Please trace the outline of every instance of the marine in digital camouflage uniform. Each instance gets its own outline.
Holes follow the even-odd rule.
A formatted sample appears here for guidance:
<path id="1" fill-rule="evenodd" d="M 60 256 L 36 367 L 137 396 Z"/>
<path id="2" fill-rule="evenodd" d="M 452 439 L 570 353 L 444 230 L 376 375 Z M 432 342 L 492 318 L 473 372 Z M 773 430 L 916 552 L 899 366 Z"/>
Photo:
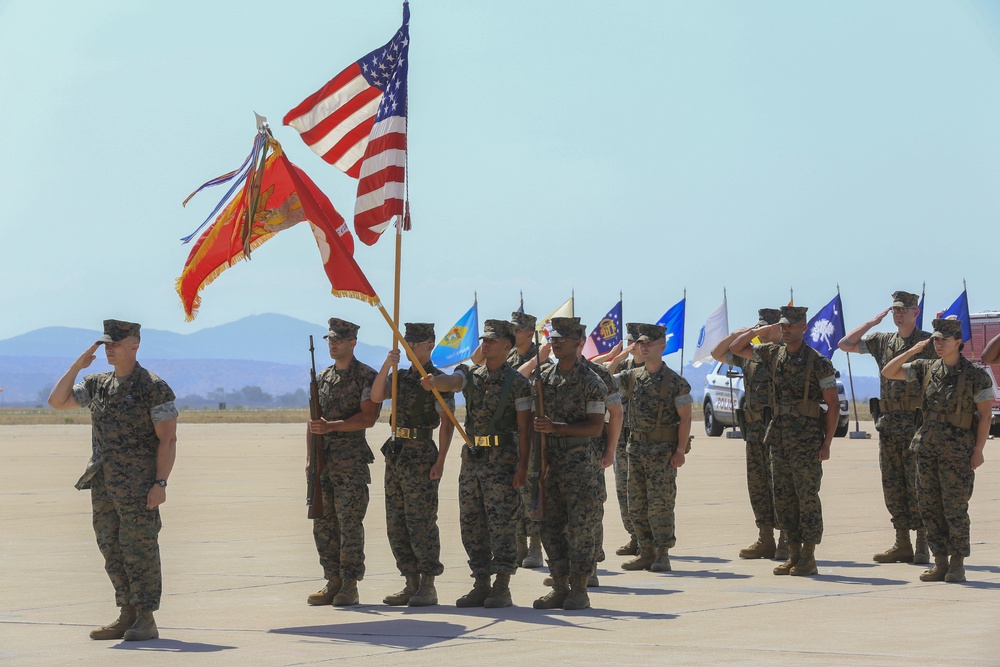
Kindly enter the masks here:
<path id="1" fill-rule="evenodd" d="M 604 400 L 606 410 L 603 429 L 600 435 L 592 440 L 596 459 L 595 469 L 598 492 L 598 506 L 594 522 L 595 563 L 603 562 L 606 557 L 604 549 L 604 505 L 608 499 L 605 468 L 613 466 L 616 456 L 617 445 L 622 428 L 623 418 L 622 398 L 617 382 L 606 368 L 602 365 L 591 361 L 582 356 L 582 350 L 586 337 L 585 327 L 581 326 L 580 360 L 582 364 L 595 373 L 605 385 L 606 389 Z M 595 572 L 588 579 L 588 586 L 598 586 L 599 582 Z"/>
<path id="2" fill-rule="evenodd" d="M 359 603 L 357 583 L 365 574 L 364 533 L 363 521 L 369 504 L 370 465 L 375 459 L 365 437 L 365 430 L 375 424 L 380 411 L 380 403 L 371 401 L 372 385 L 377 374 L 374 369 L 356 359 L 354 355 L 359 325 L 337 318 L 330 318 L 329 331 L 324 337 L 328 342 L 330 354 L 335 363 L 317 375 L 321 419 L 309 421 L 307 436 L 307 452 L 310 433 L 324 435 L 325 466 L 320 477 L 324 514 L 314 520 L 313 533 L 327 585 L 307 598 L 310 605 L 350 606 Z"/>
<path id="3" fill-rule="evenodd" d="M 641 323 L 636 328 L 638 342 L 642 347 L 644 366 L 617 373 L 615 377 L 628 403 L 628 501 L 629 513 L 638 537 L 639 553 L 635 558 L 622 564 L 624 570 L 670 571 L 669 550 L 676 545 L 675 514 L 677 469 L 684 464 L 690 435 L 692 398 L 690 383 L 662 362 L 662 354 L 665 347 L 665 328 L 660 325 Z"/>
<path id="4" fill-rule="evenodd" d="M 767 424 L 767 410 L 771 399 L 772 385 L 769 368 L 762 362 L 733 355 L 729 347 L 736 338 L 751 329 L 744 328 L 734 332 L 722 340 L 712 351 L 712 355 L 716 360 L 741 369 L 743 376 L 744 399 L 740 427 L 746 444 L 745 449 L 748 495 L 760 537 L 750 546 L 740 550 L 739 557 L 745 559 L 772 558 L 787 559 L 787 549 L 782 540 L 775 542 L 774 529 L 777 523 L 774 504 L 770 449 L 765 445 L 764 440 Z M 771 308 L 758 309 L 758 327 L 766 327 L 777 323 L 780 318 L 780 310 Z M 776 329 L 771 329 L 766 342 L 778 342 L 781 333 Z"/>
<path id="5" fill-rule="evenodd" d="M 531 569 L 541 567 L 543 563 L 539 524 L 531 518 L 531 492 L 527 484 L 518 489 L 521 502 L 521 511 L 516 525 L 517 547 L 517 555 L 516 560 L 519 566 Z M 514 331 L 515 345 L 508 354 L 507 362 L 513 369 L 519 369 L 524 364 L 536 358 L 538 350 L 534 340 L 536 317 L 516 310 L 510 315 Z M 534 456 L 529 456 L 529 477 L 536 472 L 532 467 Z"/>
<path id="6" fill-rule="evenodd" d="M 90 490 L 95 534 L 121 611 L 117 621 L 91 632 L 91 639 L 148 640 L 159 636 L 152 612 L 159 608 L 162 588 L 158 535 L 162 524 L 158 507 L 166 500 L 166 484 L 175 459 L 177 413 L 174 394 L 167 383 L 135 362 L 140 340 L 140 324 L 115 320 L 104 320 L 104 335 L 77 359 L 52 390 L 48 402 L 54 409 L 90 408 L 92 418 L 92 456 L 76 488 Z M 113 371 L 86 376 L 82 382 L 74 384 L 78 373 L 92 364 L 97 348 L 103 344 Z"/>
<path id="7" fill-rule="evenodd" d="M 627 443 L 630 427 L 628 423 L 628 402 L 619 386 L 622 399 L 623 422 L 615 452 L 614 469 L 616 494 L 622 523 L 629 536 L 628 542 L 616 549 L 616 556 L 633 556 L 638 554 L 638 543 L 628 506 L 628 464 Z M 641 354 L 640 347 L 636 341 L 636 323 L 627 324 L 625 343 L 621 352 L 608 362 L 609 373 L 614 373 L 644 366 Z"/>
<path id="8" fill-rule="evenodd" d="M 986 371 L 962 356 L 962 324 L 957 320 L 935 318 L 931 340 L 939 359 L 919 359 L 930 341 L 921 341 L 888 363 L 881 373 L 891 379 L 903 379 L 921 389 L 922 419 L 910 446 L 917 455 L 917 489 L 919 506 L 930 549 L 934 557 L 934 566 L 919 576 L 922 581 L 966 581 L 964 559 L 971 554 L 968 504 L 972 494 L 976 468 L 984 462 L 983 450 L 989 434 L 993 396 L 991 379 Z"/>
<path id="9" fill-rule="evenodd" d="M 586 583 L 593 570 L 595 549 L 594 526 L 599 507 L 596 471 L 598 464 L 592 441 L 603 430 L 607 389 L 598 376 L 579 360 L 581 333 L 579 317 L 552 318 L 550 340 L 557 361 L 540 371 L 544 414 L 536 414 L 533 424 L 535 431 L 545 434 L 544 518 L 541 527 L 541 534 L 553 582 L 553 590 L 533 603 L 536 609 L 583 609 L 590 606 Z"/>
<path id="10" fill-rule="evenodd" d="M 475 446 L 463 446 L 461 471 L 459 477 L 459 503 L 462 540 L 475 584 L 470 592 L 456 601 L 458 607 L 506 607 L 512 603 L 509 587 L 510 576 L 517 570 L 515 524 L 520 511 L 520 501 L 517 491 L 526 481 L 530 448 L 530 426 L 531 392 L 528 381 L 506 362 L 507 354 L 514 341 L 513 327 L 508 321 L 491 319 L 484 323 L 482 348 L 485 364 L 470 367 L 459 366 L 453 374 L 424 379 L 424 386 L 429 388 L 431 384 L 441 391 L 463 391 L 466 402 L 465 430 Z M 491 588 L 490 574 L 496 575 Z"/>
<path id="11" fill-rule="evenodd" d="M 819 494 L 822 476 L 822 461 L 827 460 L 839 415 L 839 404 L 836 387 L 836 372 L 831 362 L 804 342 L 807 308 L 783 305 L 779 324 L 740 334 L 730 348 L 735 355 L 761 362 L 769 368 L 773 379 L 774 399 L 771 409 L 773 416 L 765 436 L 765 445 L 770 447 L 775 508 L 780 527 L 787 533 L 789 554 L 788 560 L 774 569 L 775 575 L 816 575 L 815 546 L 821 541 L 823 528 L 821 504 Z M 772 328 L 780 328 L 782 343 L 750 344 L 755 335 L 767 335 Z M 827 411 L 825 417 L 820 403 L 826 403 Z"/>
<path id="12" fill-rule="evenodd" d="M 382 449 L 385 459 L 384 487 L 387 534 L 397 567 L 406 580 L 404 589 L 383 599 L 389 605 L 426 606 L 438 603 L 434 580 L 444 569 L 440 559 L 440 539 L 438 525 L 438 488 L 454 427 L 432 392 L 423 388 L 419 371 L 412 366 L 398 372 L 395 437 L 386 442 Z M 433 366 L 430 359 L 435 343 L 434 325 L 429 323 L 406 323 L 404 338 L 427 374 L 434 376 L 443 373 Z M 400 362 L 400 351 L 391 349 L 373 385 L 372 398 L 377 403 L 391 397 L 392 367 Z M 455 404 L 452 392 L 445 392 L 442 396 L 453 413 Z M 434 445 L 433 431 L 439 427 L 440 449 Z"/>
<path id="13" fill-rule="evenodd" d="M 904 562 L 929 563 L 929 553 L 917 502 L 916 483 L 916 454 L 909 449 L 917 428 L 921 399 L 919 387 L 901 380 L 892 380 L 880 375 L 879 415 L 874 426 L 879 434 L 879 462 L 884 499 L 896 536 L 895 543 L 887 551 L 873 555 L 876 562 Z M 881 371 L 889 361 L 932 335 L 916 327 L 916 319 L 919 314 L 919 296 L 903 291 L 893 292 L 891 306 L 846 335 L 839 343 L 840 350 L 872 355 Z M 894 333 L 868 331 L 879 324 L 890 312 L 897 329 Z M 923 348 L 923 358 L 936 358 L 932 346 Z M 911 530 L 917 531 L 916 550 L 912 545 L 909 534 Z"/>

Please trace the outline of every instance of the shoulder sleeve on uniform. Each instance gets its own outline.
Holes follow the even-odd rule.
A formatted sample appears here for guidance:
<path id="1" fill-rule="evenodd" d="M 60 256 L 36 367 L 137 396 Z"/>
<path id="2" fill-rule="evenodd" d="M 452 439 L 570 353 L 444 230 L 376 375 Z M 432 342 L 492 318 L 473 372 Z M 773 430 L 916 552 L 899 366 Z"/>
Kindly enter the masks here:
<path id="1" fill-rule="evenodd" d="M 880 353 L 882 346 L 881 334 L 877 332 L 865 335 L 859 343 L 859 353 L 865 354 L 869 354 L 876 356 Z"/>
<path id="2" fill-rule="evenodd" d="M 620 391 L 616 390 L 611 392 L 607 394 L 605 398 L 605 402 L 606 406 L 619 405 L 622 403 L 622 397 Z"/>
<path id="3" fill-rule="evenodd" d="M 150 411 L 151 420 L 155 424 L 164 421 L 177 418 L 179 414 L 177 409 L 176 409 L 174 401 L 170 401 L 154 406 Z"/>
<path id="4" fill-rule="evenodd" d="M 75 401 L 82 407 L 89 407 L 91 400 L 91 395 L 87 387 L 86 378 L 84 380 L 74 385 L 72 389 L 72 393 Z"/>
<path id="5" fill-rule="evenodd" d="M 815 370 L 818 383 L 821 391 L 836 388 L 836 371 L 829 359 L 817 353 L 818 357 Z"/>
<path id="6" fill-rule="evenodd" d="M 440 392 L 449 409 L 454 413 L 456 406 L 454 395 L 452 392 Z M 446 414 L 445 413 L 444 409 L 439 400 L 433 398 L 436 411 L 442 415 Z"/>
<path id="7" fill-rule="evenodd" d="M 533 403 L 532 396 L 532 387 L 528 379 L 518 373 L 515 373 L 513 382 L 512 393 L 515 403 L 515 410 L 519 412 L 530 411 Z"/>
<path id="8" fill-rule="evenodd" d="M 153 383 L 152 402 L 156 405 L 174 401 L 176 397 L 173 391 L 165 381 L 157 376 L 154 376 Z"/>
<path id="9" fill-rule="evenodd" d="M 921 381 L 923 377 L 924 365 L 923 360 L 917 359 L 903 364 L 902 368 L 904 372 L 906 381 L 917 382 Z"/>
<path id="10" fill-rule="evenodd" d="M 764 343 L 762 344 L 758 344 L 752 345 L 753 355 L 753 360 L 760 362 L 766 362 L 770 360 L 772 352 L 772 345 L 768 343 Z"/>
<path id="11" fill-rule="evenodd" d="M 683 394 L 676 397 L 674 402 L 677 409 L 683 408 L 685 406 L 693 404 L 693 398 L 690 392 Z"/>
<path id="12" fill-rule="evenodd" d="M 973 381 L 974 397 L 973 399 L 975 403 L 994 400 L 993 384 L 988 373 L 980 367 L 973 366 L 974 372 Z"/>

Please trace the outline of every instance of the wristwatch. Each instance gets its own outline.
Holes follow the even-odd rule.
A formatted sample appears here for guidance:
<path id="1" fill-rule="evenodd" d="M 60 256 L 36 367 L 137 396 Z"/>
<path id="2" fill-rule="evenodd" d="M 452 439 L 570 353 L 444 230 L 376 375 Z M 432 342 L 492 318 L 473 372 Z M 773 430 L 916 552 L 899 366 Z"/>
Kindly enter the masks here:
<path id="1" fill-rule="evenodd" d="M 166 487 L 167 485 L 167 480 L 163 479 L 156 479 L 158 480 L 154 480 L 154 484 L 158 485 L 161 487 Z"/>

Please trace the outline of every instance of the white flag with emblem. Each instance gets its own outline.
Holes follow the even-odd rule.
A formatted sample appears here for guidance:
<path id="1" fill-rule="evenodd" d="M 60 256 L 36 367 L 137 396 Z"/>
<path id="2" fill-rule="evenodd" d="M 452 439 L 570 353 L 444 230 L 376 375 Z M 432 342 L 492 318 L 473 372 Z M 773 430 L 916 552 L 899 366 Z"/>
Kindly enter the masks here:
<path id="1" fill-rule="evenodd" d="M 729 335 L 727 304 L 726 297 L 724 297 L 722 304 L 711 313 L 699 333 L 697 344 L 693 359 L 692 366 L 697 367 L 708 361 L 712 360 L 711 351 L 717 344 Z"/>

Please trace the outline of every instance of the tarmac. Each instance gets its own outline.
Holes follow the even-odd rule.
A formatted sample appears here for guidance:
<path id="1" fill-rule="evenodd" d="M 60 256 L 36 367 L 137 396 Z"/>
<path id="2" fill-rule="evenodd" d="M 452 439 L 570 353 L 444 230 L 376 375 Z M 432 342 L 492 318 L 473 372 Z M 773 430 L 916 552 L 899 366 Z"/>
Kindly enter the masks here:
<path id="1" fill-rule="evenodd" d="M 503 660 L 514 664 L 743 665 L 1000 665 L 1000 451 L 991 439 L 970 506 L 973 543 L 966 584 L 923 583 L 917 577 L 927 566 L 872 563 L 872 555 L 887 548 L 894 539 L 880 489 L 876 436 L 871 424 L 860 424 L 873 439 L 836 439 L 822 481 L 825 536 L 817 551 L 818 577 L 774 577 L 774 560 L 739 560 L 737 553 L 757 536 L 746 494 L 743 441 L 698 435 L 678 479 L 677 546 L 671 551 L 672 573 L 624 572 L 613 550 L 626 540 L 613 491 L 606 505 L 606 560 L 599 566 L 600 587 L 591 590 L 592 609 L 580 611 L 537 611 L 530 604 L 544 592 L 545 569 L 519 571 L 512 579 L 513 608 L 460 610 L 453 604 L 471 585 L 458 525 L 457 480 L 460 463 L 456 437 L 441 486 L 440 523 L 445 573 L 436 581 L 441 605 L 422 608 L 388 607 L 380 600 L 403 585 L 386 540 L 380 445 L 389 435 L 383 423 L 368 432 L 376 456 L 367 522 L 367 573 L 360 585 L 361 605 L 344 608 L 307 606 L 305 597 L 324 585 L 305 508 L 304 425 L 260 424 L 179 425 L 178 461 L 170 478 L 160 541 L 165 594 L 156 616 L 161 638 L 146 642 L 91 641 L 88 631 L 117 617 L 113 594 L 91 529 L 89 494 L 73 489 L 90 453 L 89 425 L 0 426 L 0 663 L 15 665 L 328 665 L 365 660 L 365 664 L 465 665 Z"/>

